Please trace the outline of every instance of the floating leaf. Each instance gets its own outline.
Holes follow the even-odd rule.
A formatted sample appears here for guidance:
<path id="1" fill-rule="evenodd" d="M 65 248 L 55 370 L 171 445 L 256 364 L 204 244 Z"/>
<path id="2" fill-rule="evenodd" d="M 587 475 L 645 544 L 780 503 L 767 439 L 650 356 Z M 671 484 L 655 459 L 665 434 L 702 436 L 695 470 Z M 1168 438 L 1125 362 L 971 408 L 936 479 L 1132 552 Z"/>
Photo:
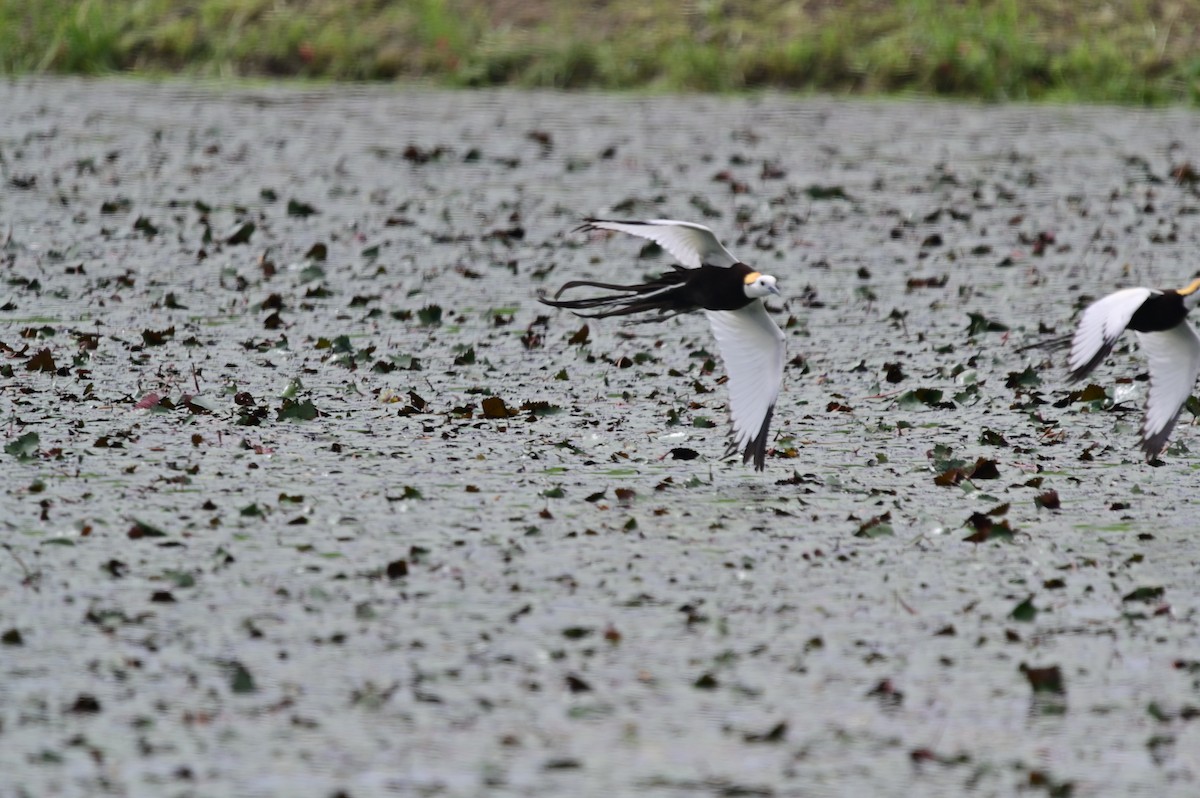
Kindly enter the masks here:
<path id="1" fill-rule="evenodd" d="M 980 457 L 972 466 L 961 465 L 961 461 L 957 461 L 960 465 L 949 465 L 934 478 L 935 485 L 944 487 L 957 485 L 966 480 L 972 480 L 995 479 L 999 478 L 998 464 L 995 460 Z"/>
<path id="2" fill-rule="evenodd" d="M 187 588 L 194 587 L 196 583 L 194 574 L 190 572 L 173 570 L 166 570 L 163 574 L 163 578 L 173 583 L 176 588 Z"/>
<path id="3" fill-rule="evenodd" d="M 980 434 L 980 444 L 1002 447 L 1008 447 L 1009 443 L 1000 433 L 985 427 Z"/>
<path id="4" fill-rule="evenodd" d="M 100 213 L 106 215 L 126 212 L 132 207 L 132 202 L 127 198 L 117 198 L 116 200 L 110 201 L 106 201 L 101 204 Z"/>
<path id="5" fill-rule="evenodd" d="M 569 337 L 568 343 L 574 345 L 583 345 L 588 343 L 590 331 L 589 327 L 585 322 L 581 328 Z"/>
<path id="6" fill-rule="evenodd" d="M 54 372 L 57 368 L 52 354 L 49 348 L 42 348 L 26 362 L 25 367 L 26 371 L 50 372 Z"/>
<path id="7" fill-rule="evenodd" d="M 748 743 L 776 743 L 784 741 L 786 737 L 788 729 L 788 723 L 781 720 L 764 733 L 744 733 L 743 740 Z"/>
<path id="8" fill-rule="evenodd" d="M 485 418 L 494 419 L 506 419 L 511 416 L 516 415 L 519 411 L 508 408 L 504 401 L 500 397 L 493 396 L 482 400 L 481 405 Z"/>
<path id="9" fill-rule="evenodd" d="M 165 344 L 166 340 L 175 336 L 175 326 L 158 331 L 147 329 L 143 330 L 141 335 L 145 346 L 159 346 Z"/>
<path id="10" fill-rule="evenodd" d="M 893 535 L 894 531 L 890 521 L 890 510 L 881 515 L 873 517 L 859 526 L 858 530 L 854 534 L 855 537 L 866 538 L 873 538 Z"/>
<path id="11" fill-rule="evenodd" d="M 1005 384 L 1009 389 L 1028 388 L 1036 387 L 1040 385 L 1042 381 L 1037 372 L 1030 366 L 1020 372 L 1009 372 Z"/>
<path id="12" fill-rule="evenodd" d="M 139 216 L 133 224 L 133 229 L 144 234 L 148 238 L 152 238 L 159 233 L 159 228 L 152 223 L 146 216 Z"/>
<path id="13" fill-rule="evenodd" d="M 256 692 L 257 688 L 252 675 L 248 669 L 239 662 L 234 661 L 228 664 L 230 676 L 230 689 L 236 694 L 243 694 Z"/>
<path id="14" fill-rule="evenodd" d="M 570 692 L 574 693 L 587 692 L 592 690 L 591 686 L 583 679 L 573 674 L 568 674 L 565 678 L 566 684 Z"/>
<path id="15" fill-rule="evenodd" d="M 26 462 L 36 458 L 40 441 L 39 433 L 35 432 L 28 432 L 5 445 L 4 450 L 6 453 L 15 457 L 22 462 Z"/>
<path id="16" fill-rule="evenodd" d="M 805 189 L 805 193 L 811 200 L 821 201 L 838 199 L 851 201 L 851 197 L 847 195 L 842 186 L 824 186 L 812 184 Z"/>
<path id="17" fill-rule="evenodd" d="M 1009 327 L 999 322 L 987 318 L 981 314 L 973 313 L 968 313 L 970 322 L 967 331 L 969 336 L 973 336 L 981 333 L 994 332 L 1002 332 L 1007 331 Z"/>
<path id="18" fill-rule="evenodd" d="M 898 707 L 902 704 L 904 697 L 904 693 L 896 688 L 890 679 L 882 679 L 872 690 L 868 691 L 867 696 L 880 700 L 886 708 L 894 708 Z"/>
<path id="19" fill-rule="evenodd" d="M 1055 510 L 1060 509 L 1061 504 L 1058 492 L 1054 490 L 1050 490 L 1035 497 L 1034 501 L 1036 507 L 1041 508 Z"/>
<path id="20" fill-rule="evenodd" d="M 310 421 L 321 415 L 311 400 L 296 401 L 292 399 L 284 399 L 277 411 L 277 421 L 291 420 L 298 421 Z"/>
<path id="21" fill-rule="evenodd" d="M 538 417 L 554 415 L 562 412 L 562 407 L 545 401 L 525 401 L 520 408 L 520 412 L 527 412 Z"/>
<path id="22" fill-rule="evenodd" d="M 441 307 L 435 304 L 431 304 L 420 309 L 417 313 L 419 322 L 423 326 L 435 326 L 440 324 L 443 312 Z"/>
<path id="23" fill-rule="evenodd" d="M 973 480 L 982 479 L 996 479 L 1000 477 L 997 461 L 991 459 L 980 457 L 969 471 L 969 478 Z"/>
<path id="24" fill-rule="evenodd" d="M 1086 403 L 1103 402 L 1107 401 L 1108 397 L 1106 390 L 1100 386 L 1090 382 L 1085 388 L 1077 391 L 1073 391 L 1068 394 L 1067 403 L 1072 403 L 1081 402 Z"/>
<path id="25" fill-rule="evenodd" d="M 991 539 L 1011 541 L 1015 534 L 1007 520 L 999 521 L 992 520 L 1008 513 L 1010 505 L 1005 503 L 992 508 L 985 513 L 976 512 L 971 515 L 966 523 L 972 526 L 977 531 L 965 538 L 965 542 L 981 543 Z"/>
<path id="26" fill-rule="evenodd" d="M 1065 693 L 1065 687 L 1060 666 L 1052 666 L 1041 668 L 1032 668 L 1022 663 L 1019 667 L 1020 672 L 1024 674 L 1035 693 L 1051 693 L 1060 695 Z"/>
<path id="27" fill-rule="evenodd" d="M 225 242 L 230 245 L 239 245 L 248 243 L 256 229 L 256 225 L 250 221 L 244 221 L 235 227 L 235 229 L 226 237 Z"/>
<path id="28" fill-rule="evenodd" d="M 476 361 L 476 355 L 474 347 L 468 345 L 454 358 L 454 365 L 459 366 L 473 365 Z"/>
<path id="29" fill-rule="evenodd" d="M 95 696 L 85 693 L 80 693 L 68 711 L 77 714 L 95 714 L 101 712 L 101 705 L 99 701 Z"/>
<path id="30" fill-rule="evenodd" d="M 159 405 L 163 398 L 158 394 L 154 392 L 150 392 L 145 395 L 135 405 L 135 409 L 144 410 L 153 408 Z"/>
<path id="31" fill-rule="evenodd" d="M 916 409 L 923 405 L 937 409 L 955 409 L 955 405 L 951 402 L 942 402 L 943 391 L 929 388 L 920 388 L 903 393 L 897 400 L 898 406 L 902 409 L 909 410 Z"/>
<path id="32" fill-rule="evenodd" d="M 166 537 L 166 532 L 151 524 L 135 519 L 127 534 L 130 539 L 153 538 L 157 538 Z"/>
<path id="33" fill-rule="evenodd" d="M 943 275 L 939 277 L 917 278 L 909 278 L 906 283 L 906 290 L 911 291 L 924 288 L 940 288 L 945 286 L 949 280 L 948 275 Z"/>
<path id="34" fill-rule="evenodd" d="M 1162 599 L 1165 593 L 1165 589 L 1159 585 L 1154 587 L 1140 587 L 1122 597 L 1122 602 L 1154 602 Z"/>
<path id="35" fill-rule="evenodd" d="M 304 218 L 319 212 L 310 204 L 293 199 L 289 199 L 287 206 L 287 215 Z"/>
<path id="36" fill-rule="evenodd" d="M 1034 620 L 1038 612 L 1033 603 L 1033 596 L 1031 595 L 1019 604 L 1010 612 L 1009 617 L 1016 621 L 1023 622 L 1030 622 Z"/>

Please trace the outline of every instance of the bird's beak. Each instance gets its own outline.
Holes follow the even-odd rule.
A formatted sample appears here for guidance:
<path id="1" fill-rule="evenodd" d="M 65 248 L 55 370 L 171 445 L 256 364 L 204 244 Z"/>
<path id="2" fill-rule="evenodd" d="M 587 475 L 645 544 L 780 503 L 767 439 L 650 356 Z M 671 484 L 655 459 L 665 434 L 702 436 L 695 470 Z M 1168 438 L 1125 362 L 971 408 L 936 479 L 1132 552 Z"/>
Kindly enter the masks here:
<path id="1" fill-rule="evenodd" d="M 769 293 L 773 294 L 777 296 L 781 296 L 781 293 L 776 285 L 769 285 L 768 288 Z"/>

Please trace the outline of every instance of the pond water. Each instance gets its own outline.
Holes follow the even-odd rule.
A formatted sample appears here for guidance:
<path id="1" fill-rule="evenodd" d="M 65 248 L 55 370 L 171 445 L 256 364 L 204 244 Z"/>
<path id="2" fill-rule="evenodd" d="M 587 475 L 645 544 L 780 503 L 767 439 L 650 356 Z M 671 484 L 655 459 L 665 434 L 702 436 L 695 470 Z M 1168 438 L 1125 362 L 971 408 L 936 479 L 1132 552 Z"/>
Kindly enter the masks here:
<path id="1" fill-rule="evenodd" d="M 1145 464 L 1137 447 L 1146 365 L 1129 340 L 1092 376 L 1099 389 L 1072 397 L 1058 353 L 1018 348 L 1069 331 L 1080 304 L 1124 285 L 1183 286 L 1198 269 L 1200 118 L 1194 111 L 975 105 L 763 96 L 733 98 L 51 80 L 0 83 L 0 340 L 5 436 L 0 601 L 0 784 L 3 795 L 715 795 L 1195 795 L 1200 777 L 1200 638 L 1194 505 L 1200 435 L 1187 411 L 1160 463 Z M 785 298 L 768 304 L 786 333 L 789 359 L 765 473 L 722 458 L 727 430 L 722 364 L 701 314 L 643 326 L 582 319 L 538 305 L 537 295 L 573 278 L 634 282 L 671 264 L 635 239 L 572 232 L 586 216 L 700 220 L 746 262 L 777 277 Z"/>

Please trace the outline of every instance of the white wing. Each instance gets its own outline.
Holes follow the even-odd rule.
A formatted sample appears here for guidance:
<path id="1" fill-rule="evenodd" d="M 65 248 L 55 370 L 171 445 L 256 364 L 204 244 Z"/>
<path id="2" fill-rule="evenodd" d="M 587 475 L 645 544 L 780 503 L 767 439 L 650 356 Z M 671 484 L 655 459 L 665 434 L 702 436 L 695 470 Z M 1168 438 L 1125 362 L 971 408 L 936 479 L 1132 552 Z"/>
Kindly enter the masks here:
<path id="1" fill-rule="evenodd" d="M 651 240 L 666 250 L 687 268 L 698 268 L 703 264 L 721 267 L 730 267 L 739 261 L 718 240 L 710 229 L 700 224 L 681 221 L 659 219 L 644 221 L 617 221 L 588 218 L 580 230 L 601 229 L 622 232 Z"/>
<path id="2" fill-rule="evenodd" d="M 1200 370 L 1200 339 L 1192 325 L 1185 320 L 1175 327 L 1164 332 L 1137 333 L 1140 346 L 1148 357 L 1150 377 L 1142 431 L 1143 445 L 1148 457 L 1156 456 L 1164 447 L 1180 412 L 1190 395 Z"/>
<path id="3" fill-rule="evenodd" d="M 769 424 L 781 386 L 785 361 L 784 334 L 767 313 L 761 300 L 757 300 L 736 311 L 705 311 L 717 342 L 727 371 L 732 434 L 728 455 L 741 450 L 745 463 L 753 456 L 756 470 L 763 470 Z"/>
<path id="4" fill-rule="evenodd" d="M 1104 297 L 1090 305 L 1082 314 L 1072 340 L 1068 364 L 1070 381 L 1076 381 L 1085 377 L 1103 361 L 1140 306 L 1152 295 L 1161 292 L 1147 288 L 1138 287 L 1120 290 Z"/>

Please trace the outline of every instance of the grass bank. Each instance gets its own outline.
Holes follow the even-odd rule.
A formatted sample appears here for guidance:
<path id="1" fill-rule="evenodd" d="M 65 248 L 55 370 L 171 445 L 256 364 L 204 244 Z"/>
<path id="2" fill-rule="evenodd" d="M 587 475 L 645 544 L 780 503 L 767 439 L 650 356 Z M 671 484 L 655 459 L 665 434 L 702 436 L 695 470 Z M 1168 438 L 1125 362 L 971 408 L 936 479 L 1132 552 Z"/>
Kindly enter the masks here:
<path id="1" fill-rule="evenodd" d="M 726 91 L 760 88 L 872 94 L 917 93 L 999 101 L 1011 99 L 1157 104 L 1200 100 L 1200 3 L 1121 0 L 1076 3 L 1065 0 L 970 0 L 944 3 L 931 0 L 815 0 L 811 2 L 692 0 L 403 0 L 0 0 L 0 71 L 7 73 L 178 73 L 210 77 L 294 77 L 339 80 L 426 79 L 442 85 Z"/>

